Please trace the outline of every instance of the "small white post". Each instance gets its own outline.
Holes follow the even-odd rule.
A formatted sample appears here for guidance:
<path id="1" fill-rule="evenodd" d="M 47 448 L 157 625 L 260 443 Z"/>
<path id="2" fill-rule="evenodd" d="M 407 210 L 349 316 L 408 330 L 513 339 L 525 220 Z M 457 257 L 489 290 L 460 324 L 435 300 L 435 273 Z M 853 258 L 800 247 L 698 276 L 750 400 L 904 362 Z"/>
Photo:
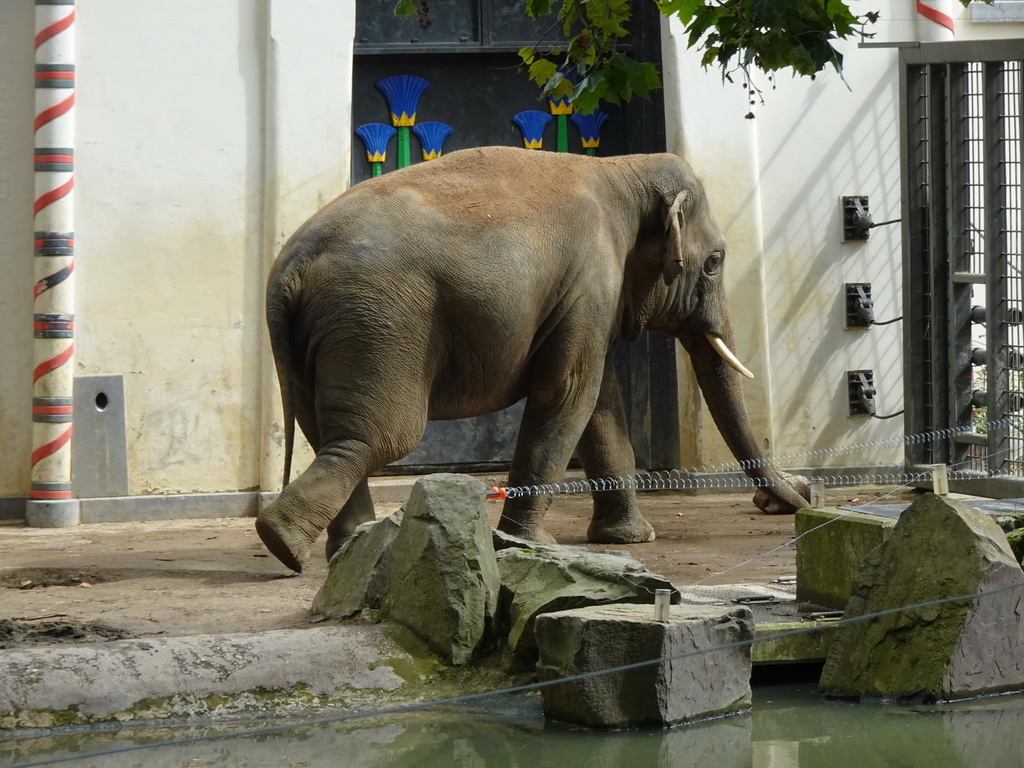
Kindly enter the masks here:
<path id="1" fill-rule="evenodd" d="M 825 501 L 824 482 L 820 480 L 815 480 L 810 483 L 810 498 L 809 503 L 811 509 L 820 510 L 824 509 Z"/>
<path id="2" fill-rule="evenodd" d="M 948 482 L 947 466 L 943 464 L 938 464 L 931 467 L 933 491 L 934 494 L 942 496 L 948 495 L 949 491 Z"/>
<path id="3" fill-rule="evenodd" d="M 670 620 L 670 608 L 671 594 L 672 590 L 666 589 L 656 589 L 654 606 L 655 612 L 655 620 L 663 622 Z"/>

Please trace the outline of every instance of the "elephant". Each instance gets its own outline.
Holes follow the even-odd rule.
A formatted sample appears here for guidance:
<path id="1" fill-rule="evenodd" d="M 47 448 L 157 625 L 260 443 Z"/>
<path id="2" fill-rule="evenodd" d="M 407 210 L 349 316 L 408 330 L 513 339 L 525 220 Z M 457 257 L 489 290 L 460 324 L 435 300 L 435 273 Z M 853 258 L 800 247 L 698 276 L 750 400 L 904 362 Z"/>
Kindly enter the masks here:
<path id="1" fill-rule="evenodd" d="M 255 528 L 268 549 L 287 567 L 300 572 L 317 537 L 327 528 L 327 557 L 332 555 L 360 523 L 374 518 L 366 477 L 413 451 L 429 420 L 460 419 L 500 410 L 526 398 L 507 482 L 512 487 L 558 482 L 576 449 L 588 478 L 618 476 L 634 472 L 634 459 L 610 351 L 617 340 L 634 341 L 648 328 L 674 335 L 688 353 L 712 417 L 735 458 L 748 463 L 747 475 L 764 482 L 773 511 L 795 511 L 805 501 L 765 463 L 749 423 L 739 379 L 751 374 L 735 356 L 723 282 L 725 241 L 713 218 L 703 187 L 688 163 L 672 154 L 595 157 L 502 147 L 465 149 L 357 184 L 312 216 L 286 243 L 267 277 L 266 318 L 283 401 L 286 453 L 282 494 L 259 513 Z M 632 489 L 595 492 L 588 538 L 594 543 L 651 542 L 656 534 L 640 513 Z M 554 541 L 541 525 L 550 497 L 526 495 L 505 500 L 498 529 L 537 542 Z M 295 421 L 316 453 L 311 465 L 289 484 Z"/>

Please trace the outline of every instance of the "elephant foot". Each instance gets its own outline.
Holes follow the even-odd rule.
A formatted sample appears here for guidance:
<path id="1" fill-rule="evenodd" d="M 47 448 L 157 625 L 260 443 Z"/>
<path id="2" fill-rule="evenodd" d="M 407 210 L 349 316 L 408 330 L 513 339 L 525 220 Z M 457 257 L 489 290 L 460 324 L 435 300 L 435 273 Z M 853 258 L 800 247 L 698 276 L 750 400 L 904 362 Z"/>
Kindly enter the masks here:
<path id="1" fill-rule="evenodd" d="M 800 508 L 807 505 L 795 506 L 791 502 L 781 498 L 776 494 L 772 494 L 763 488 L 757 490 L 752 500 L 755 506 L 764 513 L 777 515 L 784 514 L 793 514 Z M 806 477 L 782 472 L 778 472 L 780 476 L 798 496 L 796 498 L 809 501 L 811 480 Z"/>
<path id="2" fill-rule="evenodd" d="M 308 559 L 310 553 L 311 545 L 302 533 L 266 518 L 262 515 L 257 518 L 256 531 L 267 548 L 282 564 L 296 572 L 302 572 L 303 566 Z"/>
<path id="3" fill-rule="evenodd" d="M 655 540 L 656 536 L 653 527 L 642 517 L 638 515 L 630 519 L 613 523 L 594 520 L 588 528 L 587 537 L 591 543 L 615 544 L 647 543 Z"/>

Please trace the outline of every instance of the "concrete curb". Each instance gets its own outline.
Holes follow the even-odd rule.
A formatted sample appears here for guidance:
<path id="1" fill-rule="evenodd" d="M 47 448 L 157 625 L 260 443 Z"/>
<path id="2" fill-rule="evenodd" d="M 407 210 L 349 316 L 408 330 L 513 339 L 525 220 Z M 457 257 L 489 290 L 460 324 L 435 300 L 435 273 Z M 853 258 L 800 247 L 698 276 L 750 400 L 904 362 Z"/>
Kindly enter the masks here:
<path id="1" fill-rule="evenodd" d="M 364 708 L 400 697 L 408 682 L 397 670 L 410 670 L 415 661 L 392 641 L 384 628 L 374 625 L 349 625 L 254 633 L 138 639 L 93 644 L 5 651 L 0 656 L 0 730 L 80 724 L 99 721 L 224 716 L 246 712 L 272 711 L 279 713 L 332 705 Z"/>
<path id="2" fill-rule="evenodd" d="M 75 499 L 77 523 L 92 524 L 96 523 L 229 517 L 254 517 L 262 507 L 274 500 L 278 492 L 239 492 L 151 495 Z M 372 477 L 369 482 L 372 500 L 377 504 L 405 503 L 419 475 Z M 2 497 L 0 501 L 0 520 L 24 520 L 29 499 L 23 497 Z"/>

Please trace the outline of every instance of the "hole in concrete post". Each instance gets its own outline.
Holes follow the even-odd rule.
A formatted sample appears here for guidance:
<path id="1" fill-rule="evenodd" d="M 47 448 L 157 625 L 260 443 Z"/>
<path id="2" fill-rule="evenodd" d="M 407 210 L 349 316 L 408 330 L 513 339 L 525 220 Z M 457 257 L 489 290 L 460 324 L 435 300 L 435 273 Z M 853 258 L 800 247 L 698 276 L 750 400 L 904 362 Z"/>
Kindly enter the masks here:
<path id="1" fill-rule="evenodd" d="M 98 411 L 104 411 L 108 405 L 108 399 L 107 395 L 103 392 L 99 392 L 95 398 L 95 403 Z"/>

